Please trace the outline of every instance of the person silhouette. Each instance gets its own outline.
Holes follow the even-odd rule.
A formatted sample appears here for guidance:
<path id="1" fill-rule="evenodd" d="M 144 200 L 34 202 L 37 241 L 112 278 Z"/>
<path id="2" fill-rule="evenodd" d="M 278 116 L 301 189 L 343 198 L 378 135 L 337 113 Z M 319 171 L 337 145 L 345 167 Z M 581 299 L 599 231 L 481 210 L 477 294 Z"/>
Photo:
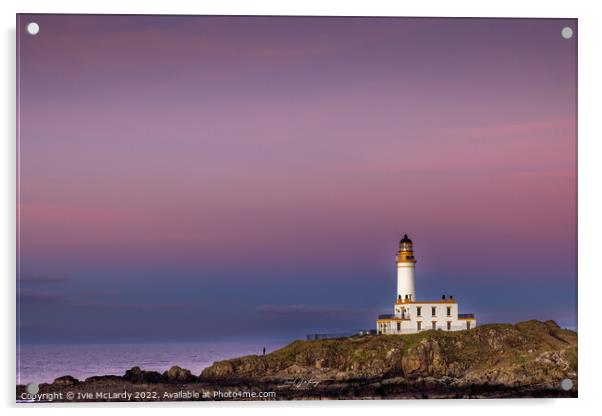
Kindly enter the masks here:
<path id="1" fill-rule="evenodd" d="M 263 347 L 263 355 L 265 356 L 266 349 L 267 348 Z"/>

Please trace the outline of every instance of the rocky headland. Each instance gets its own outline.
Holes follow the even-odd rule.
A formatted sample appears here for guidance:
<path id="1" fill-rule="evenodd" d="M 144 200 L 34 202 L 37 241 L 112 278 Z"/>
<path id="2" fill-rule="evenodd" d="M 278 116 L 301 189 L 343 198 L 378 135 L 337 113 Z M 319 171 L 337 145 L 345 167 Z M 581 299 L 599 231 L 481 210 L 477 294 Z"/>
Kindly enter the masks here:
<path id="1" fill-rule="evenodd" d="M 577 332 L 560 328 L 554 321 L 533 321 L 514 324 L 490 324 L 460 332 L 425 331 L 418 334 L 366 336 L 294 342 L 265 356 L 252 355 L 216 362 L 198 375 L 176 366 L 163 373 L 132 368 L 122 376 L 97 376 L 81 381 L 69 376 L 60 377 L 52 383 L 40 385 L 37 396 L 27 396 L 26 386 L 17 386 L 17 400 L 64 401 L 147 401 L 170 400 L 245 400 L 464 398 L 525 397 L 577 397 Z"/>

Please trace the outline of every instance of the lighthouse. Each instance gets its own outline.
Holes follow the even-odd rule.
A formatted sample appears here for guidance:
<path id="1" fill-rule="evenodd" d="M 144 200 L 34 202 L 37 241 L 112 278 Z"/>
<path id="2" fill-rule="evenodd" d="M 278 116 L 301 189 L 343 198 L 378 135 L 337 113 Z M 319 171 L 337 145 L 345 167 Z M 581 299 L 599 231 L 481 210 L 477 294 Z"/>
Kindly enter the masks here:
<path id="1" fill-rule="evenodd" d="M 400 240 L 398 253 L 396 257 L 397 271 L 397 299 L 403 301 L 416 301 L 415 284 L 415 268 L 416 260 L 414 254 L 412 240 L 408 238 L 407 234 L 404 234 L 403 238 Z"/>
<path id="2" fill-rule="evenodd" d="M 440 300 L 423 301 L 417 299 L 415 288 L 415 259 L 412 240 L 405 234 L 399 243 L 399 248 L 396 256 L 397 276 L 397 293 L 393 309 L 394 313 L 379 315 L 376 321 L 377 334 L 409 334 L 429 330 L 441 330 L 452 331 L 469 330 L 477 326 L 476 314 L 460 314 L 458 301 L 451 295 L 442 295 Z"/>

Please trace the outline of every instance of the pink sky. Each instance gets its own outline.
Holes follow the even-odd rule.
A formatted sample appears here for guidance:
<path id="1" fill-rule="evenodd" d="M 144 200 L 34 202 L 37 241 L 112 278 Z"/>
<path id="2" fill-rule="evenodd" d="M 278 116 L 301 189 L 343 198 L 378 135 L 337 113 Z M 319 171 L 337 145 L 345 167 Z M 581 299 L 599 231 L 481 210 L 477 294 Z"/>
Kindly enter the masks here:
<path id="1" fill-rule="evenodd" d="M 215 285 L 217 274 L 235 285 L 257 284 L 242 302 L 250 309 L 267 303 L 332 307 L 309 283 L 297 291 L 299 281 L 337 285 L 350 280 L 357 283 L 335 304 L 343 308 L 358 306 L 367 291 L 372 292 L 363 307 L 386 308 L 394 283 L 393 256 L 399 235 L 409 233 L 419 248 L 418 288 L 428 293 L 451 288 L 478 312 L 487 310 L 487 302 L 477 299 L 509 282 L 524 282 L 524 295 L 514 302 L 529 317 L 528 302 L 543 288 L 568 295 L 560 318 L 574 326 L 576 293 L 576 39 L 563 40 L 559 30 L 575 20 L 177 17 L 21 15 L 19 28 L 34 18 L 42 27 L 39 37 L 19 35 L 20 267 L 21 276 L 66 276 L 79 289 L 88 291 L 141 279 L 193 281 L 199 288 Z M 557 302 L 538 300 L 533 313 L 557 317 Z M 144 294 L 144 303 L 155 303 L 164 294 L 158 289 Z M 140 293 L 120 292 L 124 300 L 140 297 Z M 264 281 L 275 298 L 264 300 Z M 169 302 L 188 302 L 175 292 Z M 294 298 L 283 300 L 281 293 L 295 292 Z"/>

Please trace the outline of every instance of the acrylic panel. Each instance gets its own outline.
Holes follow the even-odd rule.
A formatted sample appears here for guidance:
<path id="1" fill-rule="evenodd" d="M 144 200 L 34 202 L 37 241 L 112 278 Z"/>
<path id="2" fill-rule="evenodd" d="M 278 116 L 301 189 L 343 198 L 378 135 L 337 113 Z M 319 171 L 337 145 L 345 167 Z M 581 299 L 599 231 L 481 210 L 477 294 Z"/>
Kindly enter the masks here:
<path id="1" fill-rule="evenodd" d="M 22 14 L 17 16 L 17 147 L 18 170 L 17 347 L 17 402 L 169 401 L 577 397 L 577 19 L 103 15 Z"/>

